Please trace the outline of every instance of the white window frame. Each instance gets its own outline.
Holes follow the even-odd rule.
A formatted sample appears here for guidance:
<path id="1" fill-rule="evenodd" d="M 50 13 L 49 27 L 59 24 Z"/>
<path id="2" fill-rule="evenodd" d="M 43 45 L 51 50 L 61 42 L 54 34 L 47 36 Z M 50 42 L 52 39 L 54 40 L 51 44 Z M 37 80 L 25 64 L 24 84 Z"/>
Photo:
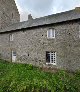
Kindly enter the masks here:
<path id="1" fill-rule="evenodd" d="M 47 32 L 47 38 L 51 39 L 54 38 L 55 38 L 55 29 L 49 29 Z M 50 35 L 49 37 L 49 33 L 50 31 Z"/>
<path id="2" fill-rule="evenodd" d="M 10 34 L 10 41 L 13 41 L 13 34 Z"/>
<path id="3" fill-rule="evenodd" d="M 50 55 L 50 62 L 49 63 L 47 61 L 46 64 L 53 64 L 53 65 L 56 65 L 56 52 L 50 52 L 48 53 Z M 46 52 L 47 53 L 47 52 Z M 53 59 L 52 59 L 53 58 Z"/>

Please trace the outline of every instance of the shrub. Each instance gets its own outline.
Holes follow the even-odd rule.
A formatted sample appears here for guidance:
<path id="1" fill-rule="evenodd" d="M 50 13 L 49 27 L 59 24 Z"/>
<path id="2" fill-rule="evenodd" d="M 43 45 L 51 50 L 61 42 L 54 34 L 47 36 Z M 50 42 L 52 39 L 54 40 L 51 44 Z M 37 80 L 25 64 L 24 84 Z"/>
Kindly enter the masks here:
<path id="1" fill-rule="evenodd" d="M 24 64 L 16 64 L 4 62 L 2 59 L 0 62 L 0 92 L 80 92 L 80 73 L 79 71 L 73 74 L 74 73 L 69 73 L 63 70 L 61 70 L 55 73 L 51 73 L 42 71 L 36 67 L 32 66 L 34 65 L 28 64 L 30 65 Z"/>

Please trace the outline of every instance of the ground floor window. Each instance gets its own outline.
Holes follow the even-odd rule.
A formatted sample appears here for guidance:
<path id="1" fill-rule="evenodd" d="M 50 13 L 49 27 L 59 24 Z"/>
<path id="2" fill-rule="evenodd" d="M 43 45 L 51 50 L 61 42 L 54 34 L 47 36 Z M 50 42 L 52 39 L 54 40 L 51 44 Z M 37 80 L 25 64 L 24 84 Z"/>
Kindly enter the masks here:
<path id="1" fill-rule="evenodd" d="M 56 65 L 56 52 L 46 52 L 46 64 L 51 64 Z"/>
<path id="2" fill-rule="evenodd" d="M 16 51 L 12 51 L 12 62 L 15 62 L 16 60 Z"/>
<path id="3" fill-rule="evenodd" d="M 16 56 L 16 51 L 12 51 L 13 56 Z"/>

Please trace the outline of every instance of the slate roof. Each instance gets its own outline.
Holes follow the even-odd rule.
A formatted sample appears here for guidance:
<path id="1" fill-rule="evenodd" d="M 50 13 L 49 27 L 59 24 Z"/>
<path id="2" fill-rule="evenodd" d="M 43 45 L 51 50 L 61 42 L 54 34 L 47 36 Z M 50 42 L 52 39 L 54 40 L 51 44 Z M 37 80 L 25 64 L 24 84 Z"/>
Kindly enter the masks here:
<path id="1" fill-rule="evenodd" d="M 59 23 L 72 20 L 79 19 L 80 19 L 80 7 L 79 9 L 75 9 L 68 11 L 55 14 L 54 14 L 47 16 L 34 19 L 27 21 L 17 23 L 13 24 L 12 25 L 7 27 L 4 29 L 0 30 L 0 33 L 5 32 L 11 31 L 18 30 L 25 28 L 28 28 L 40 26 L 48 24 L 52 24 Z"/>

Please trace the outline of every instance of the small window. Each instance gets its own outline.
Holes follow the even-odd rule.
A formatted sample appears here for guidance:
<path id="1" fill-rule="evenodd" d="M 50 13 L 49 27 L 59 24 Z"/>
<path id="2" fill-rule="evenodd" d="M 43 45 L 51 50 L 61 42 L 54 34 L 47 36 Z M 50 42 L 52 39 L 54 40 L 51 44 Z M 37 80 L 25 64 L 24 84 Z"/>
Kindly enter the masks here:
<path id="1" fill-rule="evenodd" d="M 49 29 L 47 32 L 47 37 L 50 38 L 55 38 L 55 29 Z"/>
<path id="2" fill-rule="evenodd" d="M 10 34 L 10 41 L 13 41 L 13 34 Z"/>
<path id="3" fill-rule="evenodd" d="M 13 56 L 16 56 L 16 51 L 12 51 Z"/>
<path id="4" fill-rule="evenodd" d="M 51 64 L 56 65 L 56 52 L 46 52 L 46 64 Z"/>
<path id="5" fill-rule="evenodd" d="M 12 50 L 12 62 L 15 62 L 16 60 L 16 51 Z"/>

